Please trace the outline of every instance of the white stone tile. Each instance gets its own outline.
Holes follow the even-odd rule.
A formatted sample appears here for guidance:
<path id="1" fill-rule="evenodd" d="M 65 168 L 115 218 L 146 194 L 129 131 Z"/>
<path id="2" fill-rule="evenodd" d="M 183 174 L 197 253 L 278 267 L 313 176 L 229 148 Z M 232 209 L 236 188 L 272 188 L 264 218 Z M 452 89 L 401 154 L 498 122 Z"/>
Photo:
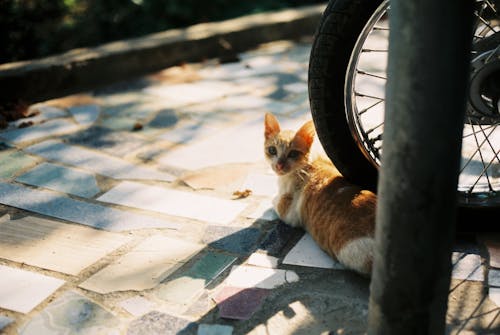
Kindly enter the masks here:
<path id="1" fill-rule="evenodd" d="M 289 270 L 285 270 L 265 268 L 250 266 L 234 266 L 231 272 L 225 281 L 226 285 L 235 287 L 246 288 L 255 287 L 265 289 L 272 289 L 280 286 L 284 284 L 298 281 L 299 279 L 298 275 L 293 271 Z"/>
<path id="2" fill-rule="evenodd" d="M 203 139 L 214 134 L 218 131 L 220 131 L 221 128 L 197 122 L 190 122 L 168 130 L 162 133 L 158 137 L 158 139 L 164 140 L 176 143 L 189 143 L 194 141 Z"/>
<path id="3" fill-rule="evenodd" d="M 19 335 L 50 335 L 55 334 L 102 335 L 118 335 L 123 333 L 123 325 L 117 317 L 100 305 L 74 290 L 69 290 L 60 295 L 43 309 L 39 312 L 31 316 L 29 320 L 19 329 Z"/>
<path id="4" fill-rule="evenodd" d="M 100 107 L 97 105 L 80 105 L 78 106 L 74 106 L 69 108 L 69 112 L 73 115 L 74 119 L 80 124 L 84 126 L 88 126 L 92 125 L 96 121 L 99 116 L 100 112 Z"/>
<path id="5" fill-rule="evenodd" d="M 232 335 L 233 331 L 233 326 L 214 324 L 201 324 L 198 326 L 198 330 L 197 335 Z"/>
<path id="6" fill-rule="evenodd" d="M 22 313 L 28 313 L 65 283 L 65 281 L 58 279 L 23 270 L 0 265 L 0 307 L 6 309 Z"/>
<path id="7" fill-rule="evenodd" d="M 298 82 L 296 83 L 288 84 L 283 87 L 286 91 L 296 94 L 304 93 L 308 91 L 308 88 L 307 83 L 303 82 Z"/>
<path id="8" fill-rule="evenodd" d="M 484 281 L 484 276 L 483 269 L 481 261 L 481 257 L 478 255 L 461 253 L 457 252 L 453 252 L 452 257 L 452 262 L 453 266 L 452 271 L 452 278 L 455 279 L 465 280 L 480 281 Z"/>
<path id="9" fill-rule="evenodd" d="M 137 229 L 154 228 L 178 229 L 180 225 L 176 223 L 169 222 L 149 216 L 139 214 L 73 199 L 52 191 L 44 190 L 37 190 L 16 184 L 0 183 L 0 203 L 45 215 L 105 230 L 114 231 L 121 231 Z"/>
<path id="10" fill-rule="evenodd" d="M 250 174 L 247 178 L 243 184 L 241 188 L 244 189 L 248 189 L 252 190 L 252 194 L 273 197 L 277 195 L 278 191 L 278 178 L 276 175 L 266 174 Z"/>
<path id="11" fill-rule="evenodd" d="M 130 240 L 127 236 L 100 231 L 77 225 L 62 223 L 29 216 L 14 220 L 0 223 L 0 258 L 72 275 L 77 275 L 84 269 L 89 266 Z"/>
<path id="12" fill-rule="evenodd" d="M 152 288 L 156 286 L 188 260 L 191 257 L 202 249 L 204 245 L 184 241 L 159 235 L 155 235 L 146 239 L 121 258 L 99 271 L 81 284 L 79 287 L 103 294 L 111 292 L 134 290 L 138 291 Z"/>
<path id="13" fill-rule="evenodd" d="M 493 301 L 499 308 L 500 306 L 500 288 L 490 287 L 489 288 L 489 299 Z"/>
<path id="14" fill-rule="evenodd" d="M 151 311 L 156 308 L 157 304 L 147 299 L 140 296 L 134 296 L 134 297 L 124 300 L 117 304 L 124 309 L 129 313 L 134 316 L 138 317 L 143 315 Z"/>
<path id="15" fill-rule="evenodd" d="M 247 215 L 247 218 L 253 219 L 257 219 L 269 221 L 273 221 L 278 219 L 279 217 L 275 210 L 274 210 L 271 199 L 267 199 L 262 201 L 259 205 L 254 211 Z"/>
<path id="16" fill-rule="evenodd" d="M 223 81 L 217 81 L 200 81 L 192 83 L 178 84 L 170 84 L 148 87 L 143 91 L 147 94 L 160 97 L 165 100 L 172 107 L 177 107 L 192 104 L 209 102 L 227 95 L 234 94 L 241 91 L 241 89 L 230 83 Z"/>
<path id="17" fill-rule="evenodd" d="M 0 137 L 4 139 L 9 142 L 17 144 L 20 143 L 39 139 L 51 136 L 66 134 L 77 131 L 81 128 L 72 122 L 65 119 L 54 119 L 56 120 L 51 120 L 44 123 L 25 128 L 11 130 L 0 133 Z"/>
<path id="18" fill-rule="evenodd" d="M 171 150 L 160 157 L 158 161 L 161 165 L 190 170 L 196 170 L 207 167 L 233 163 L 252 163 L 264 160 L 263 138 L 263 116 L 256 119 L 251 120 L 238 125 L 221 131 L 206 139 L 178 149 Z"/>
<path id="19" fill-rule="evenodd" d="M 153 211 L 170 215 L 190 218 L 202 221 L 223 224 L 227 224 L 234 220 L 239 213 L 244 210 L 247 205 L 246 203 L 239 201 L 226 200 L 193 193 L 167 189 L 161 187 L 145 185 L 133 182 L 123 182 L 98 198 L 99 201 L 107 202 L 132 207 Z"/>
<path id="20" fill-rule="evenodd" d="M 48 163 L 42 163 L 33 169 L 17 178 L 16 181 L 31 185 L 47 188 L 61 192 L 89 198 L 92 197 L 101 191 L 93 174 L 80 170 Z"/>
<path id="21" fill-rule="evenodd" d="M 488 283 L 491 287 L 492 286 L 500 287 L 500 269 L 498 269 L 490 268 L 488 272 Z"/>
<path id="22" fill-rule="evenodd" d="M 342 270 L 346 268 L 340 263 L 335 261 L 323 251 L 319 247 L 313 239 L 310 234 L 306 233 L 299 241 L 289 252 L 283 260 L 283 264 L 304 266 L 308 267 L 327 268 Z"/>
<path id="23" fill-rule="evenodd" d="M 253 117 L 229 128 L 220 131 L 202 141 L 198 141 L 187 146 L 181 147 L 167 152 L 158 158 L 160 165 L 190 170 L 196 170 L 208 167 L 234 163 L 251 163 L 260 162 L 265 160 L 264 151 L 264 113 L 259 113 L 259 117 Z M 303 120 L 284 118 L 280 118 L 282 129 L 297 129 L 304 123 Z"/>
<path id="24" fill-rule="evenodd" d="M 277 268 L 279 259 L 278 258 L 261 253 L 252 253 L 246 262 L 250 265 L 251 265 L 268 268 Z"/>
<path id="25" fill-rule="evenodd" d="M 75 166 L 106 176 L 118 179 L 135 179 L 152 180 L 173 181 L 175 177 L 167 173 L 162 172 L 146 167 L 138 166 L 121 159 L 117 158 L 95 151 L 76 146 L 65 144 L 59 141 L 53 140 L 49 140 L 26 148 L 25 151 L 41 156 L 47 159 L 57 161 L 66 164 Z"/>

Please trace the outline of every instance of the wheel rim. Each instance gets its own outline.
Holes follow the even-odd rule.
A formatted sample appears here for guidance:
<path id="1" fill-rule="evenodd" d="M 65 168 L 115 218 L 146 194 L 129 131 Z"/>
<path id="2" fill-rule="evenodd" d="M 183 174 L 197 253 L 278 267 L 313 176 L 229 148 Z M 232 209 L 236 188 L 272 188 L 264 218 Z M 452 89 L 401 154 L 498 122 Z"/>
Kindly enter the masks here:
<path id="1" fill-rule="evenodd" d="M 500 42 L 500 15 L 491 1 L 476 1 L 475 14 L 475 25 L 471 66 L 470 87 L 462 143 L 462 155 L 458 187 L 459 201 L 462 206 L 481 207 L 500 207 L 500 201 Z M 346 74 L 345 87 L 345 95 L 346 116 L 353 138 L 368 161 L 377 168 L 380 166 L 382 151 L 384 123 L 385 93 L 389 29 L 387 17 L 390 8 L 389 1 L 386 0 L 379 6 L 365 26 L 358 39 L 353 50 Z"/>

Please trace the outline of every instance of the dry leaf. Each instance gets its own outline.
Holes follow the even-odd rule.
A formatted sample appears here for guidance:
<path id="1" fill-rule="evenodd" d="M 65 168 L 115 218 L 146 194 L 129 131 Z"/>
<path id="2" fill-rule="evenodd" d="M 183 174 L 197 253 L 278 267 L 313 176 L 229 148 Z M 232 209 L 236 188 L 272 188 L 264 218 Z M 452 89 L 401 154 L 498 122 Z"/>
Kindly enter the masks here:
<path id="1" fill-rule="evenodd" d="M 243 190 L 245 191 L 237 191 L 233 192 L 233 200 L 241 199 L 249 197 L 252 193 L 252 190 L 248 189 Z"/>

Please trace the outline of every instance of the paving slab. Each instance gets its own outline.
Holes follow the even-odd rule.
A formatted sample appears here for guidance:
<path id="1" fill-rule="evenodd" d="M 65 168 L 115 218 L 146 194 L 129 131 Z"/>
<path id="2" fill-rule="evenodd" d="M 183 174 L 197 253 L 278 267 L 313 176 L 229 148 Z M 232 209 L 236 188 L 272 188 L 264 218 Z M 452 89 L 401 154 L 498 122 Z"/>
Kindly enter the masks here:
<path id="1" fill-rule="evenodd" d="M 222 130 L 210 137 L 192 144 L 188 146 L 172 150 L 159 157 L 158 161 L 161 166 L 167 166 L 189 170 L 196 170 L 207 167 L 235 163 L 254 163 L 264 160 L 263 147 L 263 115 L 258 118 L 254 119 L 233 127 Z M 223 150 L 219 150 L 214 154 L 214 148 L 224 148 Z"/>
<path id="2" fill-rule="evenodd" d="M 24 128 L 5 131 L 0 133 L 0 137 L 11 143 L 18 144 L 25 142 L 32 141 L 53 136 L 71 133 L 79 130 L 81 127 L 66 119 L 54 119 L 41 124 L 34 125 L 30 127 Z"/>
<path id="3" fill-rule="evenodd" d="M 346 268 L 343 265 L 333 259 L 321 249 L 319 247 L 313 239 L 310 234 L 306 233 L 289 252 L 285 257 L 283 261 L 283 264 L 293 265 L 322 268 L 342 270 Z"/>
<path id="4" fill-rule="evenodd" d="M 279 217 L 273 207 L 272 201 L 271 199 L 267 199 L 262 201 L 256 209 L 247 215 L 247 218 L 254 219 L 256 219 L 268 221 L 273 221 L 279 219 Z"/>
<path id="5" fill-rule="evenodd" d="M 139 296 L 134 296 L 134 297 L 126 299 L 118 303 L 118 305 L 132 315 L 138 317 L 148 313 L 152 311 L 157 308 L 157 304 L 143 297 Z"/>
<path id="6" fill-rule="evenodd" d="M 24 174 L 16 178 L 16 181 L 26 184 L 42 187 L 86 198 L 91 198 L 96 194 L 101 192 L 94 175 L 85 171 L 49 163 L 42 163 Z"/>
<path id="7" fill-rule="evenodd" d="M 206 287 L 218 276 L 237 260 L 236 257 L 214 252 L 208 252 L 194 264 L 191 268 L 186 271 L 179 277 L 171 280 L 161 285 L 156 292 L 156 296 L 167 301 L 183 305 L 189 305 L 193 299 L 200 295 Z"/>
<path id="8" fill-rule="evenodd" d="M 158 134 L 157 139 L 164 140 L 172 142 L 177 143 L 187 144 L 194 141 L 198 141 L 213 135 L 217 132 L 221 130 L 221 128 L 214 125 L 199 121 L 194 120 L 192 121 L 184 122 L 180 125 L 162 132 Z"/>
<path id="9" fill-rule="evenodd" d="M 482 238 L 486 247 L 488 251 L 489 257 L 489 265 L 493 267 L 500 268 L 500 236 L 496 235 L 497 236 L 482 236 Z"/>
<path id="10" fill-rule="evenodd" d="M 2 167 L 0 170 L 0 180 L 12 178 L 16 174 L 23 170 L 36 165 L 40 160 L 39 158 L 28 155 L 20 151 L 8 150 L 0 151 L 0 160 L 2 163 Z"/>
<path id="11" fill-rule="evenodd" d="M 137 150 L 146 145 L 148 142 L 141 138 L 132 134 L 131 132 L 123 131 L 113 131 L 105 127 L 98 126 L 94 126 L 82 131 L 71 135 L 66 138 L 69 143 L 79 145 L 98 150 L 116 157 L 123 157 Z"/>
<path id="12" fill-rule="evenodd" d="M 196 334 L 197 324 L 188 320 L 177 317 L 156 311 L 153 311 L 133 321 L 128 328 L 126 335 L 163 335 L 167 334 L 186 335 L 192 335 Z"/>
<path id="13" fill-rule="evenodd" d="M 213 226 L 209 225 L 206 230 L 202 240 L 211 247 L 216 249 L 223 250 L 242 255 L 247 255 L 256 249 L 256 245 L 261 233 L 259 229 L 253 228 L 225 227 L 227 226 Z"/>
<path id="14" fill-rule="evenodd" d="M 215 303 L 212 298 L 211 299 L 206 290 L 202 295 L 193 302 L 182 314 L 189 318 L 194 319 L 200 320 L 204 317 L 211 313 L 211 312 L 215 307 Z"/>
<path id="15" fill-rule="evenodd" d="M 259 249 L 267 252 L 267 254 L 274 256 L 278 256 L 291 239 L 298 237 L 303 234 L 302 229 L 294 228 L 280 221 L 279 221 L 266 236 L 259 246 Z"/>
<path id="16" fill-rule="evenodd" d="M 99 201 L 111 203 L 153 211 L 170 215 L 184 217 L 202 221 L 223 224 L 227 224 L 233 221 L 238 215 L 242 211 L 246 208 L 247 204 L 198 194 L 142 184 L 133 182 L 123 182 L 118 185 L 98 198 Z"/>
<path id="17" fill-rule="evenodd" d="M 198 328 L 198 330 L 197 335 L 232 335 L 233 331 L 233 326 L 214 324 L 200 324 Z"/>
<path id="18" fill-rule="evenodd" d="M 160 235 L 155 235 L 146 239 L 129 252 L 87 279 L 79 287 L 103 294 L 111 292 L 133 290 L 138 291 L 148 289 L 155 287 L 204 247 L 202 245 Z"/>
<path id="19" fill-rule="evenodd" d="M 77 123 L 83 126 L 90 126 L 95 123 L 99 116 L 100 112 L 100 105 L 91 104 L 89 105 L 85 105 L 73 106 L 68 109 L 71 114 Z"/>
<path id="20" fill-rule="evenodd" d="M 496 305 L 496 306 L 500 307 L 500 288 L 494 287 L 489 287 L 488 291 L 489 299 L 495 303 Z"/>
<path id="21" fill-rule="evenodd" d="M 154 128 L 162 129 L 171 127 L 179 122 L 179 117 L 174 109 L 163 109 L 158 112 L 151 121 L 148 122 L 148 126 Z"/>
<path id="22" fill-rule="evenodd" d="M 500 269 L 498 269 L 490 268 L 488 272 L 488 284 L 491 286 L 499 287 L 500 289 Z"/>
<path id="23" fill-rule="evenodd" d="M 20 330 L 20 335 L 60 334 L 116 334 L 120 334 L 120 320 L 110 312 L 86 297 L 74 291 L 68 291 L 51 303 L 43 310 L 23 326 Z"/>
<path id="24" fill-rule="evenodd" d="M 256 195 L 260 195 L 264 196 L 273 197 L 278 193 L 278 178 L 276 175 L 266 174 L 250 174 L 242 185 L 242 189 L 248 189 L 252 190 L 252 193 Z"/>
<path id="25" fill-rule="evenodd" d="M 224 280 L 227 286 L 249 288 L 273 289 L 288 283 L 292 283 L 299 280 L 299 276 L 294 271 L 250 266 L 241 265 L 243 266 L 233 266 L 232 270 L 228 277 Z"/>
<path id="26" fill-rule="evenodd" d="M 0 223 L 0 258 L 6 259 L 72 275 L 78 275 L 81 271 L 130 240 L 127 236 L 96 230 L 76 225 L 67 224 L 35 217 L 28 216 L 18 219 Z"/>
<path id="27" fill-rule="evenodd" d="M 167 84 L 149 87 L 143 90 L 145 93 L 153 96 L 160 97 L 169 104 L 165 107 L 173 108 L 193 104 L 205 103 L 231 94 L 240 93 L 242 89 L 225 81 L 208 80 L 206 81 L 200 81 L 193 83 L 177 84 L 175 85 Z"/>
<path id="28" fill-rule="evenodd" d="M 452 262 L 453 266 L 452 271 L 452 278 L 457 279 L 477 281 L 484 281 L 484 270 L 482 265 L 482 261 L 480 256 L 475 254 L 470 254 L 455 252 L 453 252 L 452 257 Z"/>
<path id="29" fill-rule="evenodd" d="M 274 269 L 278 267 L 278 265 L 279 259 L 275 257 L 265 254 L 256 252 L 256 253 L 251 254 L 247 261 L 247 264 L 250 265 L 269 268 L 273 268 Z"/>
<path id="30" fill-rule="evenodd" d="M 22 313 L 28 313 L 47 298 L 64 284 L 64 280 L 59 279 L 20 269 L 0 265 L 0 308 L 6 309 Z"/>
<path id="31" fill-rule="evenodd" d="M 245 164 L 231 164 L 218 167 L 204 169 L 187 173 L 183 175 L 180 179 L 190 187 L 196 190 L 202 189 L 225 190 L 236 190 L 239 186 L 242 180 L 244 180 L 251 169 L 252 168 Z"/>
<path id="32" fill-rule="evenodd" d="M 217 304 L 219 311 L 219 316 L 222 318 L 240 320 L 248 320 L 260 308 L 266 297 L 270 294 L 270 290 L 258 288 L 246 288 L 226 286 L 214 296 L 214 300 Z"/>
<path id="33" fill-rule="evenodd" d="M 137 179 L 150 180 L 173 181 L 175 177 L 167 173 L 162 172 L 146 167 L 136 165 L 121 159 L 104 154 L 99 152 L 76 146 L 69 145 L 56 140 L 49 140 L 26 148 L 25 151 L 38 155 L 47 159 L 71 165 L 109 177 L 119 179 Z"/>
<path id="34" fill-rule="evenodd" d="M 16 184 L 0 183 L 0 203 L 10 206 L 61 219 L 95 228 L 111 231 L 124 231 L 128 230 L 152 228 L 178 229 L 181 225 L 153 217 L 130 212 L 83 201 L 72 199 L 55 192 L 44 190 L 37 190 Z"/>

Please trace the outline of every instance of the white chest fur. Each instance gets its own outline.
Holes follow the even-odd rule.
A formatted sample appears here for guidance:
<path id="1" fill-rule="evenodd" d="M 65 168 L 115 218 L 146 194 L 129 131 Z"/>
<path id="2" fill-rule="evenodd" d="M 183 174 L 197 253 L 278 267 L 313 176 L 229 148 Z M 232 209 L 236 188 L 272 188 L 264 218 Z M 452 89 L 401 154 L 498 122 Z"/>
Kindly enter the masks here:
<path id="1" fill-rule="evenodd" d="M 281 218 L 284 222 L 292 226 L 297 227 L 302 226 L 301 208 L 303 200 L 303 193 L 301 188 L 297 183 L 296 179 L 292 176 L 283 176 L 278 179 L 278 194 L 272 203 L 276 209 L 282 196 L 292 196 L 292 201 L 285 216 Z"/>

